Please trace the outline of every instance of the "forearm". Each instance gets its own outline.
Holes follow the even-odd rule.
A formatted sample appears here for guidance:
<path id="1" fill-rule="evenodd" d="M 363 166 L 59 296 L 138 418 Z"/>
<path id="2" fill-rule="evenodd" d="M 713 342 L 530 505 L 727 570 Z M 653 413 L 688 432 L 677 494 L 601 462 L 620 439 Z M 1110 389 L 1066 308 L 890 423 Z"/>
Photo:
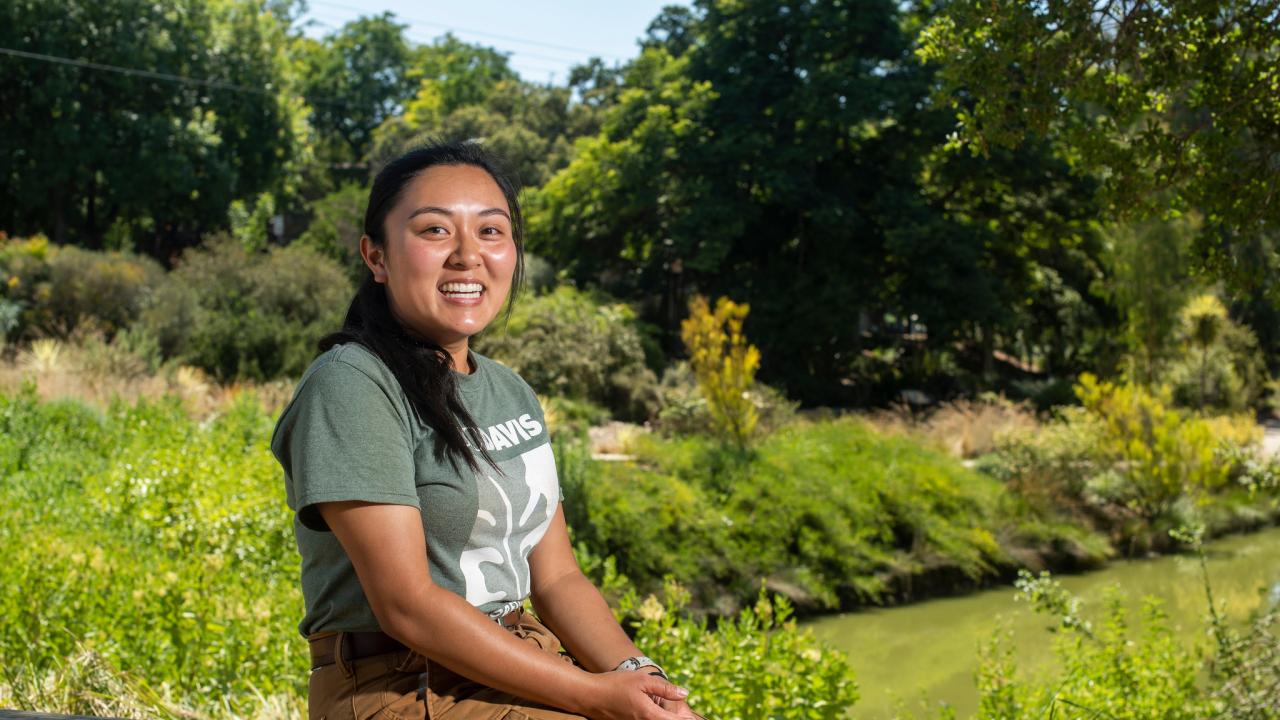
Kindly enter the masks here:
<path id="1" fill-rule="evenodd" d="M 539 618 L 556 634 L 567 649 L 584 667 L 593 672 L 611 671 L 624 659 L 641 654 L 616 621 L 607 603 L 595 585 L 579 571 L 574 571 L 537 590 L 532 599 Z"/>
<path id="2" fill-rule="evenodd" d="M 385 631 L 409 647 L 467 677 L 488 686 L 537 702 L 585 715 L 593 705 L 592 676 L 517 638 L 479 612 L 464 599 L 435 585 L 403 598 L 392 607 L 381 608 L 378 617 Z"/>

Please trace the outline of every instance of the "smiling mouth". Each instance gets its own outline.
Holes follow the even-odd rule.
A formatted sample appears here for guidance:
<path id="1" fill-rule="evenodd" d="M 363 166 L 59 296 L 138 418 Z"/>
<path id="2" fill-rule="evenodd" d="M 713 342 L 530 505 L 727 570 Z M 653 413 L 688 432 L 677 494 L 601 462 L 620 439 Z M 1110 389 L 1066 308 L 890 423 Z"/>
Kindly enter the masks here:
<path id="1" fill-rule="evenodd" d="M 478 300 L 481 296 L 485 289 L 483 285 L 479 283 L 469 282 L 454 282 L 450 283 L 446 283 L 440 286 L 440 291 L 446 298 L 454 300 Z"/>

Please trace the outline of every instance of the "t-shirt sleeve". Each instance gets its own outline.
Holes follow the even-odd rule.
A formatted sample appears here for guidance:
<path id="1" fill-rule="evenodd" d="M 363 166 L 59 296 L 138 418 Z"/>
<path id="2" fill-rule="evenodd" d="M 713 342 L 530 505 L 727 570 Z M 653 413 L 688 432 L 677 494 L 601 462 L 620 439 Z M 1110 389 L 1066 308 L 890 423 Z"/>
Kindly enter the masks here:
<path id="1" fill-rule="evenodd" d="M 414 454 L 407 421 L 382 386 L 359 368 L 340 361 L 332 361 L 307 378 L 282 419 L 272 448 L 285 470 L 289 506 L 295 510 L 302 525 L 312 530 L 329 531 L 316 505 L 323 502 L 354 501 L 420 506 L 415 484 Z"/>

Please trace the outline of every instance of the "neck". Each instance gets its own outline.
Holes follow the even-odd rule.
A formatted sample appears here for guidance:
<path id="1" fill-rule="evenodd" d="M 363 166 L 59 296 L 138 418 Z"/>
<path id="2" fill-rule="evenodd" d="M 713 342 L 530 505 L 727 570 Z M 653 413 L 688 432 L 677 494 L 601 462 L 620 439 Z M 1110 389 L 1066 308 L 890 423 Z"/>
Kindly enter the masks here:
<path id="1" fill-rule="evenodd" d="M 452 359 L 454 370 L 464 374 L 471 374 L 472 370 L 470 366 L 468 356 L 469 344 L 466 338 L 458 343 L 442 346 Z"/>

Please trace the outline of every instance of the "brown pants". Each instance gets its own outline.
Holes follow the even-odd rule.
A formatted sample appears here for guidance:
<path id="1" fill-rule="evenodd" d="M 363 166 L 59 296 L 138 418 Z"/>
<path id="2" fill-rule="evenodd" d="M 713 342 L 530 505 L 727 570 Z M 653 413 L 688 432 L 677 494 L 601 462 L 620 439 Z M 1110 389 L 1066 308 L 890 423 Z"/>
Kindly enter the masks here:
<path id="1" fill-rule="evenodd" d="M 579 716 L 537 704 L 474 682 L 413 651 L 403 651 L 348 661 L 341 659 L 312 671 L 309 683 L 309 720 L 583 720 Z M 524 612 L 519 623 L 508 628 L 516 636 L 551 654 L 556 654 L 571 663 L 569 656 L 560 654 L 560 640 L 530 614 Z"/>

